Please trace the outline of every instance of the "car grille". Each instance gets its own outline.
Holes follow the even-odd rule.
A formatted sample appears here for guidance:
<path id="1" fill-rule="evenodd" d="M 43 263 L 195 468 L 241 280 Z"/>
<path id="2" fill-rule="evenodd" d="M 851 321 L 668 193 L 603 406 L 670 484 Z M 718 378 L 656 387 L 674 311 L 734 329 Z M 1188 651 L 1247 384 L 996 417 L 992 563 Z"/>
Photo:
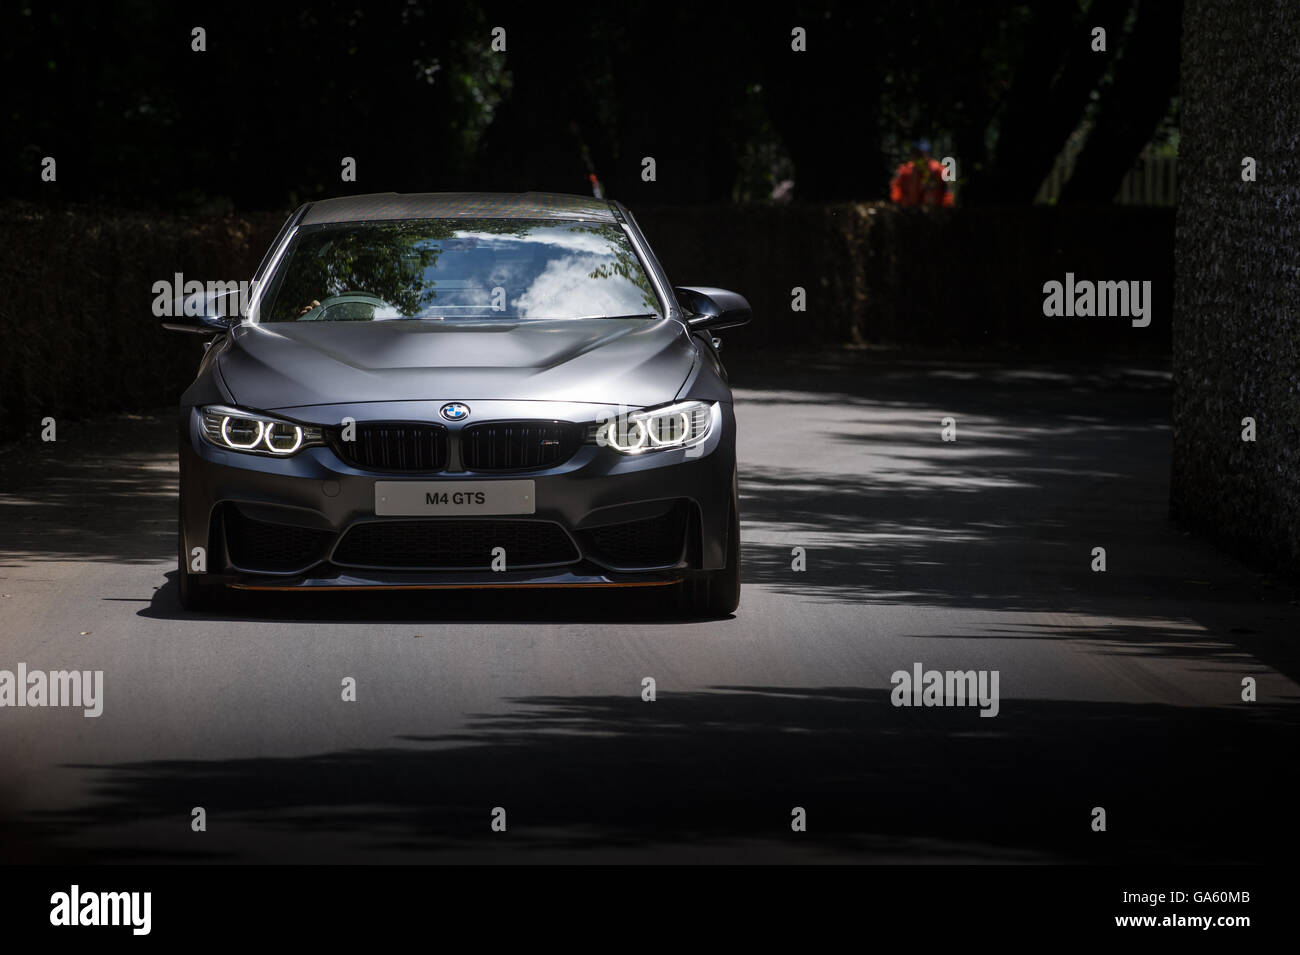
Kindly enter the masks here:
<path id="1" fill-rule="evenodd" d="M 388 471 L 429 472 L 440 471 L 447 466 L 447 430 L 440 425 L 421 423 L 357 423 L 354 441 L 343 441 L 340 432 L 333 433 L 331 443 L 334 451 L 342 459 L 352 465 L 364 469 Z"/>
<path id="2" fill-rule="evenodd" d="M 513 471 L 534 470 L 556 466 L 569 460 L 582 444 L 585 432 L 583 425 L 557 421 L 510 421 L 485 423 L 466 427 L 460 434 L 463 465 L 469 471 Z"/>
<path id="3" fill-rule="evenodd" d="M 334 553 L 333 563 L 344 566 L 391 569 L 448 570 L 491 570 L 494 548 L 504 548 L 507 571 L 516 567 L 558 565 L 575 562 L 579 556 L 571 539 L 557 524 L 542 521 L 443 520 L 384 521 L 359 523 L 348 530 Z"/>
<path id="4" fill-rule="evenodd" d="M 581 532 L 586 549 L 601 562 L 614 567 L 656 567 L 676 564 L 682 557 L 685 531 L 687 526 L 687 504 L 679 501 L 668 511 L 658 517 L 588 529 Z"/>
<path id="5" fill-rule="evenodd" d="M 256 520 L 243 515 L 236 507 L 227 505 L 224 516 L 224 528 L 228 553 L 232 562 L 240 569 L 257 572 L 291 572 L 305 569 L 323 560 L 335 535 L 332 531 L 318 530 Z"/>

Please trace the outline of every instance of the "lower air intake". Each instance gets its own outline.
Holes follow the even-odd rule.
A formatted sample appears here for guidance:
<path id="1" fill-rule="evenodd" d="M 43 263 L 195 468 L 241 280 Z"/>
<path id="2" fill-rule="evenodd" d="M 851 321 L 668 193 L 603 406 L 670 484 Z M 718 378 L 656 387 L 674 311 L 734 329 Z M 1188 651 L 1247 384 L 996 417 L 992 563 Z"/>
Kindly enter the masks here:
<path id="1" fill-rule="evenodd" d="M 333 564 L 351 567 L 405 570 L 491 570 L 494 548 L 504 548 L 506 569 L 569 564 L 576 561 L 579 556 L 571 539 L 557 524 L 540 521 L 440 520 L 369 522 L 355 525 L 346 532 L 333 557 Z"/>

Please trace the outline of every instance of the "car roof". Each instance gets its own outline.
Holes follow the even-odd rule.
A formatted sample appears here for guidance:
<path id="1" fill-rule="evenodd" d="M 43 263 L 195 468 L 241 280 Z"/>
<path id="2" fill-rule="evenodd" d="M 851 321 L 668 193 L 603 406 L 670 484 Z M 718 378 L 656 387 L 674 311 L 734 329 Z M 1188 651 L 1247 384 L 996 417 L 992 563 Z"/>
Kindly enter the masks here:
<path id="1" fill-rule="evenodd" d="M 617 220 L 616 212 L 609 201 L 583 196 L 538 192 L 512 193 L 485 193 L 463 192 L 398 194 L 394 192 L 341 197 L 313 202 L 307 207 L 299 225 L 311 225 L 359 221 L 437 218 L 500 218 L 581 219 L 613 222 Z"/>

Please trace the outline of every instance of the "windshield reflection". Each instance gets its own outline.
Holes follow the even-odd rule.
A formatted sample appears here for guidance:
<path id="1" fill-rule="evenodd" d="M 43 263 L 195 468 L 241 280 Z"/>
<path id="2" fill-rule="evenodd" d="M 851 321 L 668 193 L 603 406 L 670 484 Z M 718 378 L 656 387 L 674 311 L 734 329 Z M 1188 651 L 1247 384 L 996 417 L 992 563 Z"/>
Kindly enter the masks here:
<path id="1" fill-rule="evenodd" d="M 269 285 L 262 321 L 535 320 L 661 315 L 653 287 L 621 228 L 617 224 L 567 220 L 433 219 L 370 223 L 350 223 L 306 228 L 296 237 L 284 263 Z"/>

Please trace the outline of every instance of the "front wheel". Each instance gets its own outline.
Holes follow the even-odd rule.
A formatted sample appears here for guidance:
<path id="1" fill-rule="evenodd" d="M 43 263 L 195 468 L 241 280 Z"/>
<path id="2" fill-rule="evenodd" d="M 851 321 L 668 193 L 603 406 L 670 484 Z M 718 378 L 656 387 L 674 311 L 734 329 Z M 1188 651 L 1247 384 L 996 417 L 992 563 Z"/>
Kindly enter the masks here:
<path id="1" fill-rule="evenodd" d="M 225 587 L 212 581 L 204 574 L 190 571 L 190 555 L 186 553 L 184 546 L 183 521 L 183 509 L 178 509 L 177 541 L 178 551 L 177 577 L 180 605 L 185 611 L 196 612 L 219 610 L 225 604 Z"/>
<path id="2" fill-rule="evenodd" d="M 720 570 L 706 572 L 683 581 L 681 585 L 681 609 L 687 616 L 696 617 L 721 618 L 733 614 L 739 606 L 741 585 L 740 572 L 740 543 L 738 493 L 733 480 L 733 492 L 730 504 L 730 516 L 726 552 L 726 565 Z"/>

